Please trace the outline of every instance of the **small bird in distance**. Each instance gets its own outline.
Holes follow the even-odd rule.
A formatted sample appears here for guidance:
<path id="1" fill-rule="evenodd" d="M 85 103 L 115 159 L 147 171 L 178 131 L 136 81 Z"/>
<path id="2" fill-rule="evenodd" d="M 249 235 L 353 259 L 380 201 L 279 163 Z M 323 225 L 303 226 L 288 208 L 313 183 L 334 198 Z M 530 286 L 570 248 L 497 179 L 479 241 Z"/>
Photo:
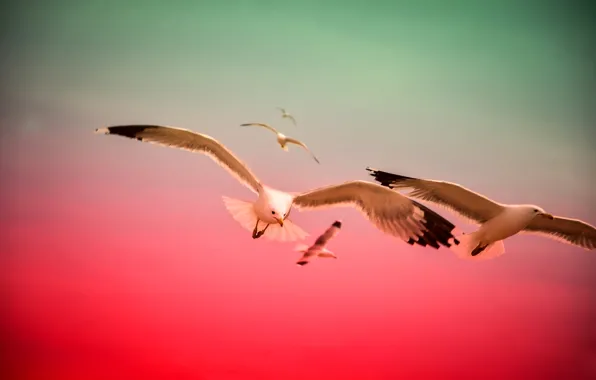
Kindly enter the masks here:
<path id="1" fill-rule="evenodd" d="M 288 143 L 297 145 L 303 148 L 310 153 L 312 157 L 316 162 L 320 164 L 319 160 L 317 158 L 304 143 L 296 139 L 286 136 L 267 124 L 265 123 L 245 123 L 240 125 L 244 127 L 251 126 L 257 126 L 265 128 L 271 131 L 277 135 L 277 141 L 282 149 L 285 151 L 289 151 L 287 145 Z"/>
<path id="2" fill-rule="evenodd" d="M 276 108 L 282 112 L 282 118 L 286 118 L 291 120 L 295 126 L 297 125 L 294 117 L 290 114 L 283 108 L 279 107 Z"/>
<path id="3" fill-rule="evenodd" d="M 302 266 L 308 263 L 312 257 L 332 258 L 337 259 L 335 254 L 327 249 L 326 246 L 329 241 L 339 233 L 342 224 L 341 221 L 337 220 L 320 236 L 317 239 L 314 244 L 310 247 L 304 244 L 297 245 L 294 251 L 303 252 L 303 256 L 298 260 L 297 265 Z"/>

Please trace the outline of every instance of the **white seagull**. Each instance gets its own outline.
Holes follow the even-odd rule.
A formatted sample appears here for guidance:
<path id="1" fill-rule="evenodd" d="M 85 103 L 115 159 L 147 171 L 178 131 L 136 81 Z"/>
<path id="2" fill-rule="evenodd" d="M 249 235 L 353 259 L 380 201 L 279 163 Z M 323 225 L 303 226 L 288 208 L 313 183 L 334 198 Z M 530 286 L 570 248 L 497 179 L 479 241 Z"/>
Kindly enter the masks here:
<path id="1" fill-rule="evenodd" d="M 325 187 L 299 194 L 291 194 L 271 188 L 261 183 L 248 167 L 223 145 L 211 137 L 188 130 L 173 127 L 154 125 L 123 125 L 97 129 L 96 133 L 116 135 L 164 146 L 169 146 L 205 154 L 210 157 L 258 196 L 255 202 L 249 202 L 223 197 L 225 205 L 232 217 L 246 229 L 253 231 L 252 238 L 258 238 L 264 235 L 272 240 L 287 241 L 302 239 L 309 235 L 288 219 L 292 206 L 302 209 L 316 209 L 335 206 L 350 206 L 359 209 L 369 221 L 382 231 L 404 240 L 410 244 L 428 245 L 438 249 L 440 244 L 449 247 L 453 243 L 458 244 L 451 232 L 455 229 L 454 225 L 436 213 L 392 190 L 374 183 L 362 181 L 352 181 L 337 185 Z M 266 225 L 261 231 L 258 226 L 261 222 Z"/>
<path id="2" fill-rule="evenodd" d="M 319 160 L 317 158 L 307 146 L 307 145 L 300 141 L 294 138 L 288 137 L 283 134 L 279 132 L 274 128 L 265 123 L 245 123 L 240 125 L 244 127 L 251 126 L 257 126 L 265 128 L 275 133 L 277 137 L 277 141 L 280 146 L 284 151 L 288 151 L 287 143 L 288 143 L 297 145 L 305 149 L 309 153 L 310 153 L 312 157 L 316 162 L 320 164 Z"/>
<path id="3" fill-rule="evenodd" d="M 311 258 L 316 257 L 337 259 L 336 255 L 331 251 L 326 248 L 326 246 L 330 240 L 338 234 L 342 225 L 341 221 L 337 220 L 320 236 L 317 239 L 311 247 L 304 244 L 298 245 L 295 250 L 303 253 L 303 255 L 296 264 L 302 266 L 309 262 Z"/>
<path id="4" fill-rule="evenodd" d="M 394 189 L 414 189 L 406 195 L 442 206 L 481 226 L 475 232 L 458 237 L 461 243 L 457 247 L 453 247 L 453 251 L 462 258 L 490 259 L 502 255 L 505 251 L 503 240 L 518 233 L 526 233 L 539 234 L 569 244 L 589 250 L 596 250 L 596 227 L 580 220 L 572 219 L 551 215 L 540 207 L 533 205 L 509 205 L 498 203 L 484 196 L 474 192 L 460 185 L 448 182 L 421 179 L 403 176 L 374 169 L 367 168 L 376 181 L 387 187 Z"/>
<path id="5" fill-rule="evenodd" d="M 276 108 L 282 112 L 282 118 L 286 118 L 291 120 L 295 126 L 296 124 L 296 122 L 294 117 L 290 114 L 283 108 L 279 107 Z"/>

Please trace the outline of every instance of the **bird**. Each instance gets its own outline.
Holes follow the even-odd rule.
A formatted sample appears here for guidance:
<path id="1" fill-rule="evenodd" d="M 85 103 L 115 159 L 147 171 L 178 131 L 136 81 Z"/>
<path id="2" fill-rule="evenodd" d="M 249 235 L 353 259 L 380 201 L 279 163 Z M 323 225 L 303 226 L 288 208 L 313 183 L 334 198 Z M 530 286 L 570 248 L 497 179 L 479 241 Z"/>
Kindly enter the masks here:
<path id="1" fill-rule="evenodd" d="M 282 112 L 282 118 L 286 118 L 291 120 L 295 126 L 297 125 L 294 117 L 290 114 L 283 108 L 279 107 L 276 108 Z"/>
<path id="2" fill-rule="evenodd" d="M 326 248 L 327 243 L 338 234 L 343 223 L 339 220 L 335 220 L 332 224 L 323 234 L 318 237 L 312 246 L 308 246 L 304 244 L 297 245 L 294 251 L 302 252 L 303 256 L 298 260 L 297 265 L 302 266 L 308 263 L 312 257 L 332 258 L 337 259 L 337 256 Z"/>
<path id="3" fill-rule="evenodd" d="M 449 247 L 453 244 L 458 244 L 452 233 L 456 227 L 447 220 L 416 202 L 392 190 L 372 182 L 358 180 L 319 188 L 301 193 L 290 193 L 275 189 L 262 183 L 243 162 L 222 144 L 210 136 L 177 127 L 154 125 L 120 125 L 95 129 L 95 133 L 119 136 L 160 145 L 173 147 L 193 152 L 202 153 L 208 156 L 225 169 L 242 184 L 258 196 L 253 202 L 222 197 L 227 210 L 242 227 L 252 232 L 253 240 L 264 235 L 271 240 L 282 241 L 303 240 L 308 234 L 288 219 L 293 205 L 299 210 L 320 209 L 326 207 L 348 206 L 358 209 L 372 224 L 385 233 L 404 240 L 411 245 L 429 246 L 438 249 L 442 246 Z M 259 223 L 265 224 L 264 228 L 259 228 Z"/>
<path id="4" fill-rule="evenodd" d="M 427 201 L 446 208 L 480 226 L 475 232 L 458 236 L 460 244 L 452 249 L 460 258 L 469 259 L 493 259 L 505 253 L 504 240 L 519 233 L 538 234 L 568 244 L 591 250 L 596 249 L 596 228 L 584 221 L 558 216 L 554 216 L 538 206 L 529 204 L 511 205 L 496 202 L 483 195 L 474 192 L 458 184 L 447 182 L 409 177 L 391 173 L 367 167 L 370 174 L 382 185 L 392 189 L 414 189 L 406 196 Z"/>
<path id="5" fill-rule="evenodd" d="M 245 123 L 240 125 L 244 127 L 251 126 L 257 126 L 265 128 L 271 131 L 277 135 L 277 141 L 282 149 L 287 152 L 288 150 L 287 144 L 289 143 L 297 145 L 303 148 L 310 153 L 312 157 L 316 162 L 320 164 L 319 160 L 317 158 L 304 143 L 294 138 L 288 137 L 281 133 L 276 130 L 276 129 L 265 123 Z"/>

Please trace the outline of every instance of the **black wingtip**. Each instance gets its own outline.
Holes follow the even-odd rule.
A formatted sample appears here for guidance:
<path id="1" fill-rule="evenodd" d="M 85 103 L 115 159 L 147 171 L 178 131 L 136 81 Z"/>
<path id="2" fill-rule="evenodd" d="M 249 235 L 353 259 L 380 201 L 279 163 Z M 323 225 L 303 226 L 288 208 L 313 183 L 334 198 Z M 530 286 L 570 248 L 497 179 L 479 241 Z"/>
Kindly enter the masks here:
<path id="1" fill-rule="evenodd" d="M 340 221 L 335 221 L 332 225 L 332 226 L 337 228 L 341 228 L 342 224 L 342 222 Z"/>
<path id="2" fill-rule="evenodd" d="M 423 224 L 426 230 L 417 240 L 411 239 L 406 243 L 412 245 L 416 244 L 424 247 L 429 246 L 438 249 L 442 246 L 451 247 L 450 239 L 453 239 L 453 244 L 459 244 L 459 241 L 453 236 L 453 232 L 455 225 L 440 215 L 429 208 L 417 202 L 413 201 L 415 205 L 423 211 L 425 221 Z M 375 180 L 385 187 L 393 188 L 393 185 L 402 181 L 415 180 L 416 178 L 401 175 L 383 171 L 369 167 L 365 168 Z"/>
<path id="3" fill-rule="evenodd" d="M 368 167 L 365 169 L 370 172 L 369 175 L 375 178 L 375 180 L 385 187 L 390 187 L 390 184 L 402 181 L 417 179 L 415 178 L 401 175 L 383 171 Z"/>
<path id="4" fill-rule="evenodd" d="M 454 237 L 453 232 L 456 228 L 454 224 L 429 208 L 415 201 L 411 201 L 424 212 L 424 222 L 423 224 L 426 229 L 421 237 L 415 243 L 422 246 L 430 246 L 436 249 L 439 249 L 441 245 L 449 248 L 453 244 L 449 241 L 453 238 L 453 243 L 457 245 L 460 242 Z"/>
<path id="5" fill-rule="evenodd" d="M 119 126 L 115 126 L 107 127 L 101 129 L 104 133 L 108 134 L 117 135 L 133 139 L 138 139 L 138 134 L 149 129 L 154 129 L 159 127 L 155 125 L 123 125 Z"/>
<path id="6" fill-rule="evenodd" d="M 307 261 L 298 261 L 296 264 L 300 266 L 303 266 L 307 264 L 309 262 Z"/>

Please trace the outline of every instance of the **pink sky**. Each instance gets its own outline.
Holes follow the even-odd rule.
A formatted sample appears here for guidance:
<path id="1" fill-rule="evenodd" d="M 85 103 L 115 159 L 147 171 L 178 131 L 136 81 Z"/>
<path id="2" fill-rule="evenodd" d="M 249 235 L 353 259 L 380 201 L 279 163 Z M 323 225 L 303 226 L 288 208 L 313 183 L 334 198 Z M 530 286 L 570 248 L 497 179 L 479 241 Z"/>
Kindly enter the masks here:
<path id="1" fill-rule="evenodd" d="M 482 265 L 459 261 L 448 251 L 411 247 L 377 231 L 355 211 L 347 209 L 294 214 L 294 219 L 315 236 L 337 218 L 344 220 L 344 229 L 329 247 L 339 255 L 339 260 L 320 260 L 301 268 L 295 265 L 298 256 L 289 245 L 253 239 L 224 210 L 221 194 L 250 199 L 251 195 L 208 159 L 188 154 L 176 155 L 171 161 L 213 177 L 213 182 L 159 165 L 159 160 L 173 151 L 129 142 L 145 155 L 128 155 L 119 140 L 91 135 L 79 145 L 68 145 L 47 134 L 28 142 L 28 151 L 21 150 L 23 140 L 14 140 L 15 162 L 3 166 L 3 177 L 11 181 L 3 193 L 1 277 L 3 298 L 2 330 L 8 348 L 6 366 L 15 379 L 175 378 L 180 379 L 313 379 L 324 378 L 361 379 L 426 379 L 581 378 L 594 358 L 591 299 L 593 295 L 588 269 L 592 258 L 584 251 L 542 239 L 525 237 L 507 243 L 509 255 Z M 367 178 L 363 163 L 361 179 Z"/>

